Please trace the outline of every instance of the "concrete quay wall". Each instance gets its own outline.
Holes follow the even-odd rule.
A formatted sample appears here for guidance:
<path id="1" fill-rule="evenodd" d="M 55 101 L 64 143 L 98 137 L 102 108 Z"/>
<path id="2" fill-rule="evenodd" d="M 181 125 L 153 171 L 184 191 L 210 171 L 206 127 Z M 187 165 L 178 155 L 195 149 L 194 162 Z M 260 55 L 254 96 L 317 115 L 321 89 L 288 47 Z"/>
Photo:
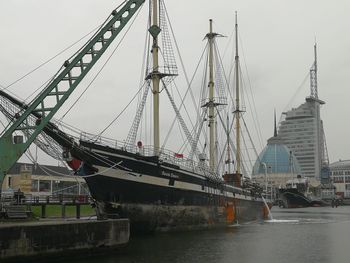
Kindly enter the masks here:
<path id="1" fill-rule="evenodd" d="M 19 223 L 17 224 L 0 224 L 0 259 L 10 259 L 20 257 L 48 255 L 58 253 L 71 253 L 76 250 L 112 248 L 122 246 L 128 243 L 130 234 L 129 219 L 114 219 L 109 220 L 85 220 L 50 222 Z"/>

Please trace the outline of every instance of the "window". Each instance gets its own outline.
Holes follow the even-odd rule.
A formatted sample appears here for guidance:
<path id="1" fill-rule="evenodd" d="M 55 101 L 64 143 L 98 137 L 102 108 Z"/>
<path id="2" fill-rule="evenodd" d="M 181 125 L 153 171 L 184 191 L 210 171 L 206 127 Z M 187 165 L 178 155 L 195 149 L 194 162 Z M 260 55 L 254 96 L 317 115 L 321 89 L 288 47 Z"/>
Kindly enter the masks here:
<path id="1" fill-rule="evenodd" d="M 45 180 L 41 180 L 39 184 L 39 191 L 42 192 L 50 192 L 51 190 L 51 181 Z"/>
<path id="2" fill-rule="evenodd" d="M 52 185 L 53 190 L 53 194 L 78 194 L 79 186 L 77 182 L 71 182 L 56 180 L 54 181 L 53 182 L 53 187 Z"/>
<path id="3" fill-rule="evenodd" d="M 31 191 L 34 192 L 38 192 L 38 187 L 39 181 L 37 180 L 32 180 L 32 184 Z"/>
<path id="4" fill-rule="evenodd" d="M 88 195 L 89 194 L 89 190 L 87 184 L 85 183 L 80 183 L 81 190 L 80 191 L 82 195 Z"/>
<path id="5" fill-rule="evenodd" d="M 344 183 L 344 178 L 340 176 L 335 176 L 334 179 L 334 183 Z"/>

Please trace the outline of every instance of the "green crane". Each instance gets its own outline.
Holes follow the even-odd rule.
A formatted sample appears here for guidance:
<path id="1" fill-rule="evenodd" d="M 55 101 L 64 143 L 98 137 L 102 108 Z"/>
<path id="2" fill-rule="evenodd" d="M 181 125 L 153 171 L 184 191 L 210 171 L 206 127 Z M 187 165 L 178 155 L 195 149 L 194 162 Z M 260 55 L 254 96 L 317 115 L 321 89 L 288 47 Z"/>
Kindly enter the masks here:
<path id="1" fill-rule="evenodd" d="M 25 108 L 16 114 L 16 120 L 11 124 L 6 127 L 0 135 L 0 191 L 4 177 L 8 171 L 22 155 L 36 138 L 43 130 L 55 114 L 86 75 L 133 16 L 146 0 L 127 0 L 123 6 L 114 10 L 105 22 L 89 41 L 72 57 L 65 61 L 63 65 L 55 76 L 38 96 Z M 19 137 L 14 136 L 14 133 L 20 131 L 27 135 L 24 140 Z M 41 117 L 34 122 L 30 116 L 39 112 Z"/>

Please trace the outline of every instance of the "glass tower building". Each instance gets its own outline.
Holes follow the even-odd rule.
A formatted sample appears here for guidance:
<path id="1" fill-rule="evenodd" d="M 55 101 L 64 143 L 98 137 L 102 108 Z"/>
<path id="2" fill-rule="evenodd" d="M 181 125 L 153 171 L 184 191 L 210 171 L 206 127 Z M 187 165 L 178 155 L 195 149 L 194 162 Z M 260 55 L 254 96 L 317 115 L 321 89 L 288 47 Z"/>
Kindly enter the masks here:
<path id="1" fill-rule="evenodd" d="M 307 97 L 305 102 L 298 107 L 284 113 L 284 119 L 280 124 L 278 133 L 284 143 L 294 154 L 301 168 L 302 175 L 309 177 L 315 177 L 316 179 L 320 179 L 322 166 L 325 159 L 324 136 L 322 120 L 320 118 L 320 105 L 324 104 L 324 102 L 312 97 Z"/>
<path id="2" fill-rule="evenodd" d="M 326 103 L 318 98 L 317 69 L 317 60 L 316 43 L 314 46 L 314 55 L 315 59 L 310 71 L 310 88 L 311 92 L 310 96 L 306 98 L 306 102 L 302 104 L 298 107 L 284 113 L 284 120 L 280 123 L 279 130 L 279 135 L 285 144 L 294 154 L 300 164 L 302 175 L 319 180 L 323 179 L 325 181 L 326 177 L 329 176 L 328 169 L 329 162 L 325 145 L 325 138 L 323 128 L 323 124 L 320 115 L 320 106 Z"/>

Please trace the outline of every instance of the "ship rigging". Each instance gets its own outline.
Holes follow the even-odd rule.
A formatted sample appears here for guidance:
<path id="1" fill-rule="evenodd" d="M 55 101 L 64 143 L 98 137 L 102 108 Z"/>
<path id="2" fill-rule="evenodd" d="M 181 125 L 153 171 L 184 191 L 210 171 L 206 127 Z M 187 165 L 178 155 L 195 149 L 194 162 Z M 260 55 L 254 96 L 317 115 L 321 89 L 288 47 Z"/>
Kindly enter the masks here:
<path id="1" fill-rule="evenodd" d="M 62 123 L 54 124 L 53 116 L 63 104 L 126 24 L 142 5 L 144 0 L 129 0 L 113 11 L 111 15 L 86 44 L 76 54 L 66 61 L 56 75 L 31 103 L 26 104 L 13 98 L 7 94 L 3 94 L 4 102 L 2 109 L 10 120 L 10 124 L 2 133 L 0 139 L 0 179 L 33 142 L 54 156 L 59 149 L 49 149 L 45 142 L 49 140 L 55 148 L 61 147 L 66 161 L 76 173 L 84 177 L 96 202 L 99 217 L 104 218 L 109 216 L 130 218 L 133 230 L 150 231 L 165 228 L 184 228 L 196 226 L 224 225 L 238 220 L 249 221 L 266 216 L 260 187 L 246 180 L 237 182 L 225 177 L 225 182 L 221 177 L 225 164 L 224 155 L 234 148 L 222 116 L 221 111 L 227 114 L 227 95 L 224 89 L 227 85 L 215 39 L 219 35 L 213 32 L 212 20 L 210 20 L 209 33 L 205 36 L 208 40 L 207 59 L 209 78 L 202 87 L 201 96 L 201 113 L 196 109 L 197 121 L 191 132 L 180 112 L 182 106 L 185 110 L 185 96 L 181 98 L 181 106 L 177 106 L 170 90 L 171 85 L 175 85 L 174 79 L 178 74 L 166 21 L 167 14 L 164 1 L 150 1 L 149 31 L 151 46 L 151 59 L 146 61 L 145 85 L 136 114 L 126 141 L 110 143 L 99 136 L 81 136 L 77 141 L 59 128 Z M 160 105 L 159 100 L 164 90 L 174 110 L 176 119 L 183 130 L 187 139 L 188 155 L 197 159 L 184 158 L 184 153 L 167 151 L 160 143 Z M 149 91 L 153 94 L 153 146 L 146 146 L 140 141 L 136 144 L 141 118 Z M 236 176 L 241 176 L 241 165 L 240 140 L 237 138 L 236 169 Z M 240 132 L 240 101 L 236 98 L 236 134 Z M 202 127 L 208 122 L 209 136 L 209 150 L 206 139 L 200 144 L 200 137 L 207 134 Z M 224 134 L 227 143 L 220 144 L 217 134 Z M 239 96 L 239 83 L 237 79 L 236 84 L 236 96 Z M 161 51 L 163 56 L 163 66 L 158 62 Z M 16 135 L 19 131 L 25 135 L 25 139 Z M 238 52 L 236 47 L 236 67 L 238 67 Z M 191 94 L 190 84 L 185 94 Z M 217 125 L 216 116 L 223 125 Z M 209 163 L 206 157 L 207 149 L 209 153 Z M 236 21 L 236 40 L 237 38 L 237 19 Z M 238 68 L 235 76 L 238 80 Z M 197 146 L 202 145 L 202 150 Z"/>

